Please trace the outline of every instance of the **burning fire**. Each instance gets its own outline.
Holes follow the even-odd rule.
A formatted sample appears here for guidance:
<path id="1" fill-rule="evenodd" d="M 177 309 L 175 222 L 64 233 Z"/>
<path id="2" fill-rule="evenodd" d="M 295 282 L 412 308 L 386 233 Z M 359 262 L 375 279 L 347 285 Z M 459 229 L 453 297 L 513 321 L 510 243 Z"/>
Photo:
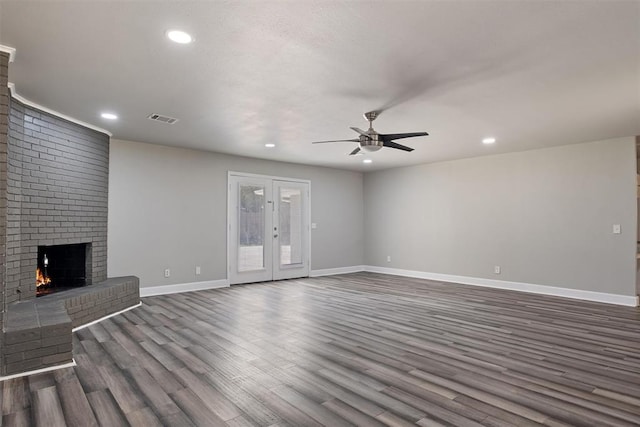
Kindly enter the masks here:
<path id="1" fill-rule="evenodd" d="M 40 269 L 41 268 L 37 268 L 36 273 L 36 287 L 44 286 L 45 285 L 50 284 L 51 280 L 48 276 L 44 275 Z"/>

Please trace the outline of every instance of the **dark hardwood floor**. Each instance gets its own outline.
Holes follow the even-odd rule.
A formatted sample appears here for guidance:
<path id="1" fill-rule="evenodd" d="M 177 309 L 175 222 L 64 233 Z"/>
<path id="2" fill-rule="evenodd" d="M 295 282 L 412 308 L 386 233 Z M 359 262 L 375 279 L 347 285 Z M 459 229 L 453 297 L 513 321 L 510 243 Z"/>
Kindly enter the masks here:
<path id="1" fill-rule="evenodd" d="M 347 275 L 284 281 L 181 294 L 144 298 L 142 306 L 74 333 L 74 353 L 78 366 L 1 383 L 2 426 L 121 426 L 337 426 L 348 425 L 373 426 L 536 426 L 640 426 L 640 309 L 366 273 Z"/>

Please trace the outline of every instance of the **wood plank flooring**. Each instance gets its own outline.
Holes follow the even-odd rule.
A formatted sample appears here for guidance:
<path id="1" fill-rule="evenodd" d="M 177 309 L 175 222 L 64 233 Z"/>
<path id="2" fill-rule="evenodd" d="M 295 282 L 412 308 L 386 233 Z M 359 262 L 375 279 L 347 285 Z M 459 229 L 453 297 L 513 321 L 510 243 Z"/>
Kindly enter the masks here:
<path id="1" fill-rule="evenodd" d="M 2 426 L 317 426 L 636 426 L 640 425 L 640 309 L 368 273 L 256 284 L 206 291 L 144 298 L 142 306 L 74 333 L 74 356 L 79 366 L 1 383 Z"/>

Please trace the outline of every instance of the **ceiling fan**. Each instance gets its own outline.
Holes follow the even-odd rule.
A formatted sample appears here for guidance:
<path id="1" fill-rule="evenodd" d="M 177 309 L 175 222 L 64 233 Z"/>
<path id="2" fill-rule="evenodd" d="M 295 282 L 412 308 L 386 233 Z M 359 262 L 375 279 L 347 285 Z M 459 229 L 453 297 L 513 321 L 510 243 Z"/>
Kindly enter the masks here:
<path id="1" fill-rule="evenodd" d="M 428 136 L 427 132 L 400 133 L 392 134 L 381 134 L 375 131 L 372 126 L 372 122 L 378 117 L 380 111 L 371 111 L 364 114 L 364 116 L 369 122 L 369 128 L 366 132 L 354 126 L 350 128 L 359 134 L 359 138 L 350 139 L 323 141 L 317 141 L 312 144 L 322 143 L 343 142 L 358 142 L 359 146 L 348 155 L 356 155 L 362 150 L 370 152 L 374 152 L 384 147 L 393 148 L 409 152 L 414 149 L 397 143 L 392 140 L 422 136 Z"/>

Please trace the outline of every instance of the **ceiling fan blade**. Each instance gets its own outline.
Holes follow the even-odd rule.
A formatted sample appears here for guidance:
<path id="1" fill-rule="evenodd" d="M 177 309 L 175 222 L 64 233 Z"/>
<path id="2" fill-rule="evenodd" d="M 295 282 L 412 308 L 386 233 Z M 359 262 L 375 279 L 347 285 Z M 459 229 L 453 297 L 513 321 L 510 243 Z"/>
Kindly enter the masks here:
<path id="1" fill-rule="evenodd" d="M 349 155 L 355 155 L 359 153 L 361 149 L 359 148 L 361 147 L 358 147 L 352 151 Z"/>
<path id="2" fill-rule="evenodd" d="M 411 133 L 407 133 L 389 134 L 379 134 L 379 137 L 384 141 L 390 141 L 392 140 L 406 138 L 422 136 L 428 136 L 428 132 L 415 132 Z"/>
<path id="3" fill-rule="evenodd" d="M 356 127 L 350 127 L 350 128 L 361 135 L 366 136 L 368 136 L 368 134 L 364 131 Z"/>
<path id="4" fill-rule="evenodd" d="M 414 150 L 415 149 L 390 141 L 385 141 L 387 140 L 383 141 L 383 146 L 391 148 L 399 149 L 405 151 L 410 152 Z"/>
<path id="5" fill-rule="evenodd" d="M 359 139 L 344 139 L 342 140 L 336 140 L 320 141 L 312 142 L 312 144 L 323 143 L 343 142 L 359 142 Z"/>

